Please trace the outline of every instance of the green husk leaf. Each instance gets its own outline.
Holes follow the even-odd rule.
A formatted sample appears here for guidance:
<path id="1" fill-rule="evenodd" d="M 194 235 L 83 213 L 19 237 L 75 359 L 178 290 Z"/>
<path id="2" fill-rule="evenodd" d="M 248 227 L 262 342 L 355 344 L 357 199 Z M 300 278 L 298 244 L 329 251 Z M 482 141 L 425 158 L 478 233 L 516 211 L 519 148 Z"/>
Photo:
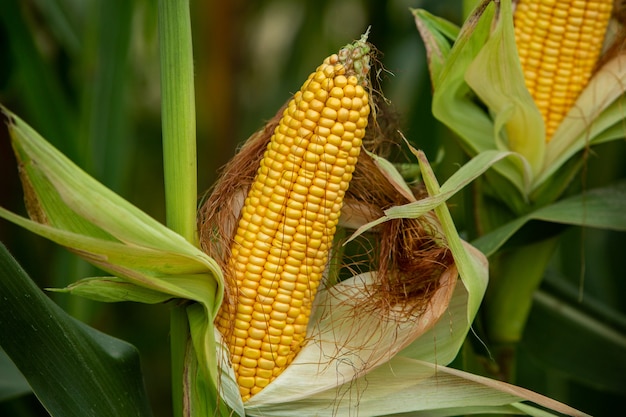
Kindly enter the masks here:
<path id="1" fill-rule="evenodd" d="M 468 18 L 462 28 L 436 77 L 431 79 L 433 84 L 433 98 L 432 107 L 433 115 L 452 130 L 460 137 L 463 148 L 472 156 L 488 150 L 501 149 L 497 144 L 494 134 L 500 130 L 501 126 L 496 126 L 490 115 L 479 102 L 478 98 L 466 80 L 466 74 L 472 63 L 476 60 L 487 41 L 497 44 L 498 39 L 494 39 L 491 33 L 497 8 L 492 0 L 482 0 Z M 507 159 L 498 164 L 494 167 L 500 175 L 504 176 L 519 195 L 514 200 L 523 200 L 529 191 L 528 182 L 529 171 L 526 164 Z M 422 34 L 426 14 L 417 14 L 413 11 L 418 28 Z M 502 116 L 507 116 L 506 110 L 498 121 L 501 125 L 503 121 Z M 437 30 L 438 26 L 430 24 L 431 31 Z M 428 37 L 436 36 L 429 32 Z M 442 65 L 437 63 L 438 68 Z"/>
<path id="2" fill-rule="evenodd" d="M 349 237 L 348 242 L 355 238 L 366 231 L 390 219 L 405 218 L 417 218 L 434 209 L 445 202 L 454 195 L 493 166 L 502 161 L 510 157 L 520 160 L 520 156 L 515 153 L 503 151 L 490 150 L 482 152 L 474 157 L 453 174 L 441 187 L 439 193 L 420 200 L 403 205 L 392 207 L 384 211 L 384 216 L 361 226 Z M 417 155 L 417 152 L 409 145 L 410 149 Z"/>
<path id="3" fill-rule="evenodd" d="M 428 67 L 433 85 L 436 89 L 439 78 L 451 49 L 451 42 L 455 40 L 459 33 L 459 27 L 422 9 L 410 9 L 414 16 L 416 25 L 424 42 L 428 58 Z"/>
<path id="4" fill-rule="evenodd" d="M 547 181 L 568 161 L 588 146 L 623 137 L 624 95 L 626 88 L 626 56 L 617 53 L 597 71 L 549 142 L 545 143 L 545 129 L 539 113 L 526 88 L 516 49 L 512 22 L 511 1 L 471 1 L 477 5 L 467 19 L 450 51 L 441 24 L 437 24 L 426 12 L 413 11 L 419 31 L 428 46 L 439 54 L 429 52 L 429 65 L 434 90 L 432 110 L 435 116 L 460 136 L 462 147 L 471 155 L 490 149 L 506 149 L 518 152 L 529 162 L 520 166 L 509 159 L 495 166 L 495 170 L 507 180 L 507 187 L 494 189 L 503 201 L 510 205 L 514 212 L 523 213 L 523 201 L 528 202 L 532 192 L 532 200 L 544 204 L 557 198 L 569 176 L 566 172 L 554 186 Z M 532 168 L 533 177 L 529 188 L 522 178 L 529 176 L 528 166 Z M 507 188 L 512 186 L 517 195 Z M 489 108 L 486 112 L 482 103 Z"/>
<path id="5" fill-rule="evenodd" d="M 626 131 L 623 122 L 625 112 L 624 108 L 626 104 L 624 94 L 626 90 L 626 55 L 619 54 L 602 66 L 594 75 L 564 119 L 546 148 L 544 169 L 541 174 L 536 180 L 535 188 L 549 179 L 558 168 L 574 155 L 588 146 L 624 137 Z"/>
<path id="6" fill-rule="evenodd" d="M 104 268 L 127 269 L 133 277 L 143 276 L 148 270 L 161 274 L 198 274 L 205 272 L 210 274 L 209 286 L 222 287 L 221 271 L 217 263 L 183 238 L 108 189 L 83 171 L 55 149 L 18 117 L 5 110 L 12 121 L 10 131 L 14 146 L 22 164 L 33 169 L 25 171 L 27 183 L 27 198 L 39 211 L 36 220 L 46 222 L 42 224 L 22 218 L 0 208 L 2 216 L 28 229 L 60 244 L 76 250 L 82 256 Z M 48 197 L 57 192 L 58 199 Z M 213 306 L 213 314 L 220 306 Z M 52 200 L 54 204 L 44 205 Z"/>
<path id="7" fill-rule="evenodd" d="M 545 149 L 545 129 L 542 116 L 535 104 L 525 84 L 524 77 L 516 48 L 512 14 L 510 2 L 504 0 L 496 10 L 495 25 L 487 41 L 466 71 L 465 80 L 472 89 L 490 109 L 494 118 L 494 136 L 496 145 L 499 149 L 515 151 L 525 157 L 534 173 L 539 172 L 543 165 Z"/>
<path id="8" fill-rule="evenodd" d="M 611 185 L 587 191 L 580 194 L 541 208 L 524 216 L 518 218 L 473 241 L 472 244 L 488 256 L 494 253 L 514 234 L 525 224 L 531 220 L 535 220 L 621 231 L 626 231 L 626 188 L 626 181 L 620 181 Z"/>
<path id="9" fill-rule="evenodd" d="M 470 247 L 466 246 L 459 236 L 449 211 L 446 204 L 442 203 L 433 209 L 439 220 L 448 245 L 453 256 L 463 283 L 467 289 L 469 294 L 467 316 L 468 323 L 472 322 L 477 312 L 485 292 L 488 280 L 488 268 L 486 260 L 473 255 L 470 251 Z M 419 161 L 423 179 L 429 194 L 435 196 L 441 193 L 440 187 L 424 153 L 411 148 Z"/>
<path id="10" fill-rule="evenodd" d="M 219 387 L 220 393 L 220 397 L 226 404 L 229 407 L 240 416 L 242 417 L 246 416 L 246 414 L 239 388 L 233 368 L 229 364 L 230 352 L 228 347 L 224 341 L 222 335 L 216 327 L 214 331 L 217 352 L 216 356 L 218 361 L 220 373 L 220 383 Z"/>
<path id="11" fill-rule="evenodd" d="M 492 141 L 493 127 L 490 118 L 472 99 L 472 93 L 464 78 L 467 67 L 476 57 L 488 35 L 494 8 L 489 2 L 483 1 L 480 7 L 476 9 L 461 30 L 449 53 L 442 69 L 438 71 L 439 76 L 432 80 L 434 93 L 432 109 L 435 116 L 462 137 L 473 153 L 492 148 Z M 423 19 L 423 15 L 418 15 L 414 16 Z"/>
<path id="12" fill-rule="evenodd" d="M 32 232 L 69 248 L 90 262 L 107 271 L 114 271 L 126 279 L 133 281 L 139 285 L 148 284 L 158 291 L 172 291 L 177 296 L 187 298 L 193 294 L 181 289 L 177 289 L 161 278 L 174 278 L 178 275 L 202 274 L 209 270 L 212 274 L 213 260 L 202 253 L 196 258 L 192 258 L 184 254 L 137 246 L 130 246 L 115 242 L 90 237 L 45 225 L 23 218 L 0 207 L 0 216 Z M 210 287 L 216 285 L 209 279 L 206 285 Z M 154 278 L 153 282 L 145 281 L 149 277 Z"/>
<path id="13" fill-rule="evenodd" d="M 52 207 L 40 206 L 47 220 L 52 224 L 64 227 L 68 217 L 83 218 L 78 220 L 83 225 L 85 221 L 105 231 L 120 241 L 129 244 L 193 254 L 198 251 L 191 245 L 185 245 L 182 237 L 164 226 L 110 190 L 83 171 L 57 150 L 45 141 L 37 132 L 8 110 L 4 110 L 10 120 L 9 130 L 20 164 L 27 167 L 34 166 L 40 174 L 28 178 L 39 203 L 45 200 L 46 194 L 39 195 L 40 190 L 47 191 L 54 189 L 65 206 L 57 211 L 57 206 Z M 85 232 L 92 235 L 90 231 Z"/>
<path id="14" fill-rule="evenodd" d="M 0 208 L 0 216 L 66 247 L 106 271 L 136 286 L 173 298 L 180 298 L 198 302 L 204 310 L 204 315 L 195 321 L 204 323 L 196 326 L 202 334 L 193 335 L 200 345 L 207 344 L 197 351 L 207 356 L 198 359 L 210 379 L 217 381 L 217 364 L 214 355 L 213 328 L 212 323 L 223 296 L 223 279 L 221 271 L 217 263 L 184 238 L 161 224 L 93 179 L 54 148 L 18 117 L 5 110 L 11 122 L 9 127 L 14 148 L 23 168 L 22 172 L 29 211 L 36 221 L 26 219 Z"/>
<path id="15" fill-rule="evenodd" d="M 477 255 L 471 254 L 460 238 L 445 203 L 453 195 L 483 173 L 493 165 L 507 157 L 518 155 L 510 152 L 492 151 L 482 152 L 462 167 L 440 188 L 424 154 L 408 145 L 410 149 L 419 160 L 423 178 L 429 193 L 429 197 L 409 204 L 393 207 L 385 211 L 385 216 L 364 225 L 357 229 L 349 240 L 353 239 L 360 234 L 373 227 L 391 218 L 417 218 L 434 209 L 438 217 L 462 279 L 470 295 L 467 313 L 468 322 L 471 322 L 477 311 L 485 291 L 488 274 L 485 261 L 484 264 Z"/>
<path id="16" fill-rule="evenodd" d="M 467 319 L 468 303 L 469 296 L 467 289 L 464 285 L 456 285 L 445 315 L 429 330 L 397 354 L 402 357 L 446 365 L 453 361 L 464 342 L 471 324 Z M 472 251 L 472 256 L 483 257 L 478 251 Z"/>
<path id="17" fill-rule="evenodd" d="M 386 159 L 364 149 L 364 150 L 372 159 L 376 165 L 387 179 L 396 189 L 401 194 L 410 201 L 415 201 L 415 198 L 410 188 L 406 183 L 403 177 L 394 165 Z"/>
<path id="18" fill-rule="evenodd" d="M 200 304 L 193 304 L 186 307 L 186 310 L 192 342 L 187 347 L 188 351 L 185 357 L 185 370 L 184 375 L 186 388 L 183 392 L 189 397 L 185 400 L 193 409 L 189 415 L 194 416 L 216 415 L 227 417 L 233 416 L 231 412 L 226 406 L 231 404 L 223 402 L 220 391 L 219 395 L 216 387 L 221 387 L 219 378 L 223 372 L 218 369 L 219 363 L 217 354 L 220 348 L 216 341 L 216 331 L 213 321 L 206 320 L 206 313 Z M 237 395 L 239 391 L 237 386 Z"/>
<path id="19" fill-rule="evenodd" d="M 150 289 L 131 283 L 126 280 L 116 277 L 92 277 L 83 279 L 64 288 L 49 288 L 48 291 L 66 293 L 82 297 L 101 302 L 118 302 L 129 301 L 150 304 L 164 303 L 173 298 L 172 295 Z"/>

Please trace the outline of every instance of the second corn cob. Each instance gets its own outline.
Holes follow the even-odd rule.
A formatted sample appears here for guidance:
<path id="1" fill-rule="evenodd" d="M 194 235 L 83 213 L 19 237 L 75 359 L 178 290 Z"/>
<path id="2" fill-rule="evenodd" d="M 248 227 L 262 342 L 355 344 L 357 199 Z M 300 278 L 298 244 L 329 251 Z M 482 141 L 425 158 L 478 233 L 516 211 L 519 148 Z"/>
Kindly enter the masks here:
<path id="1" fill-rule="evenodd" d="M 571 108 L 590 78 L 601 51 L 614 0 L 518 0 L 514 17 L 516 43 L 527 86 L 544 119 L 546 127 L 546 139 L 549 141 L 564 117 Z"/>
<path id="2" fill-rule="evenodd" d="M 267 148 L 241 212 L 228 266 L 236 287 L 234 298 L 222 308 L 216 323 L 229 345 L 232 363 L 244 401 L 261 390 L 283 371 L 299 351 L 304 341 L 313 300 L 320 283 L 340 213 L 343 199 L 356 164 L 370 111 L 368 94 L 364 87 L 367 82 L 370 49 L 365 37 L 325 59 L 288 104 Z"/>

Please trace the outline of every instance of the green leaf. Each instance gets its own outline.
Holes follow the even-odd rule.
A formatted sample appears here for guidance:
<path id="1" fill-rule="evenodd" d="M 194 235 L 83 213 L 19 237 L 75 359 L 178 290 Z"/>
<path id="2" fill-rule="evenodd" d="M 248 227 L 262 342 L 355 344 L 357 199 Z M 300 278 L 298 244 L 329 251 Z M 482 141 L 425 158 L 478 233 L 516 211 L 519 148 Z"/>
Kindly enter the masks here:
<path id="1" fill-rule="evenodd" d="M 475 153 L 487 149 L 493 149 L 493 124 L 487 113 L 473 100 L 471 91 L 464 78 L 467 67 L 475 59 L 488 35 L 494 10 L 492 3 L 484 0 L 480 7 L 478 7 L 463 26 L 447 58 L 438 78 L 432 81 L 434 88 L 432 110 L 436 117 L 463 138 L 465 144 Z"/>
<path id="2" fill-rule="evenodd" d="M 524 347 L 544 366 L 549 366 L 558 370 L 570 378 L 602 389 L 606 391 L 622 394 L 626 391 L 626 363 L 623 359 L 623 355 L 626 350 L 626 337 L 622 330 L 612 326 L 584 310 L 580 305 L 564 300 L 560 297 L 547 291 L 540 290 L 534 294 L 532 309 L 522 342 Z M 576 346 L 576 349 L 564 349 L 563 346 Z M 590 352 L 601 352 L 601 354 L 590 354 Z M 544 336 L 550 334 L 549 339 Z"/>
<path id="3" fill-rule="evenodd" d="M 185 381 L 187 386 L 185 392 L 190 404 L 196 410 L 191 416 L 202 416 L 207 415 L 207 411 L 216 412 L 216 408 L 220 416 L 229 417 L 232 413 L 226 408 L 232 404 L 225 404 L 221 399 L 219 390 L 220 384 L 219 379 L 222 373 L 218 366 L 218 353 L 221 348 L 216 341 L 217 331 L 213 323 L 214 316 L 207 318 L 206 311 L 198 303 L 186 307 L 186 310 L 191 338 L 191 344 L 187 344 L 190 350 L 193 346 L 193 351 L 189 350 L 185 356 L 185 362 L 188 368 L 190 363 L 192 368 L 184 372 Z"/>
<path id="4" fill-rule="evenodd" d="M 27 394 L 32 393 L 31 387 L 19 370 L 5 352 L 0 345 L 0 402 L 16 397 Z"/>
<path id="5" fill-rule="evenodd" d="M 0 21 L 7 32 L 6 39 L 9 43 L 16 65 L 15 73 L 18 77 L 20 94 L 35 124 L 48 135 L 52 142 L 66 153 L 74 158 L 79 156 L 79 145 L 77 139 L 76 130 L 71 121 L 76 119 L 69 100 L 65 94 L 59 81 L 55 76 L 37 48 L 34 37 L 34 32 L 28 26 L 22 2 L 18 0 L 3 1 Z"/>
<path id="6" fill-rule="evenodd" d="M 74 250 L 87 260 L 103 269 L 137 284 L 152 288 L 157 291 L 163 291 L 180 298 L 196 299 L 207 292 L 217 291 L 215 282 L 210 279 L 207 271 L 212 272 L 212 260 L 206 256 L 206 260 L 191 258 L 181 253 L 160 251 L 156 249 L 134 246 L 129 246 L 116 242 L 93 238 L 44 225 L 18 216 L 0 207 L 0 216 L 30 231 Z M 197 274 L 198 286 L 207 289 L 198 293 L 198 288 L 183 289 L 179 284 L 184 282 L 183 277 L 192 277 Z M 212 297 L 219 297 L 218 292 Z M 212 311 L 218 308 L 213 306 Z M 203 273 L 208 277 L 203 278 Z"/>
<path id="7" fill-rule="evenodd" d="M 228 346 L 224 343 L 222 335 L 216 327 L 215 330 L 215 337 L 217 348 L 217 355 L 219 367 L 221 373 L 220 378 L 220 392 L 219 390 L 220 399 L 224 401 L 238 416 L 242 417 L 246 416 L 245 410 L 234 370 L 229 366 L 230 356 L 230 352 Z"/>
<path id="8" fill-rule="evenodd" d="M 28 166 L 32 165 L 40 174 L 29 178 L 34 192 L 39 195 L 38 201 L 45 201 L 46 193 L 52 187 L 65 205 L 59 212 L 48 210 L 43 212 L 53 226 L 56 220 L 63 221 L 70 215 L 68 209 L 74 212 L 74 217 L 79 217 L 106 232 L 125 243 L 192 253 L 195 249 L 192 245 L 184 244 L 185 240 L 116 194 L 79 168 L 66 157 L 48 143 L 34 130 L 15 115 L 5 110 L 11 121 L 9 128 L 16 152 L 22 163 Z"/>
<path id="9" fill-rule="evenodd" d="M 560 201 L 551 205 L 545 206 L 524 216 L 518 218 L 475 240 L 471 243 L 488 256 L 494 253 L 516 232 L 529 221 L 536 220 L 558 223 L 622 231 L 626 231 L 626 185 L 626 181 L 622 180 L 612 185 L 583 192 L 583 193 Z"/>
<path id="10" fill-rule="evenodd" d="M 14 146 L 23 163 L 33 170 L 25 170 L 30 188 L 25 189 L 32 202 L 40 204 L 40 218 L 51 225 L 40 224 L 21 218 L 0 208 L 0 215 L 30 230 L 75 250 L 82 256 L 106 270 L 113 268 L 117 275 L 140 280 L 139 285 L 146 285 L 145 276 L 152 276 L 156 291 L 168 290 L 181 297 L 195 299 L 193 291 L 179 290 L 161 278 L 166 274 L 170 276 L 207 273 L 211 278 L 205 280 L 204 286 L 216 288 L 211 298 L 210 310 L 214 315 L 221 301 L 221 271 L 217 263 L 176 233 L 161 224 L 107 188 L 83 171 L 50 145 L 36 132 L 16 116 L 5 110 L 12 121 L 10 129 Z M 44 205 L 53 198 L 54 204 Z"/>
<path id="11" fill-rule="evenodd" d="M 82 68 L 82 85 L 80 134 L 82 149 L 81 155 L 86 169 L 108 186 L 115 190 L 119 190 L 123 181 L 127 175 L 134 144 L 130 137 L 130 133 L 132 113 L 129 109 L 129 85 L 133 79 L 130 63 L 131 54 L 129 52 L 132 35 L 133 17 L 136 3 L 123 0 L 90 2 L 87 6 L 83 37 L 84 45 L 78 58 Z M 115 31 L 110 31 L 109 23 L 115 21 Z"/>
<path id="12" fill-rule="evenodd" d="M 556 170 L 551 173 L 548 181 L 541 182 L 535 181 L 534 187 L 529 197 L 530 200 L 535 207 L 541 207 L 553 203 L 560 198 L 572 183 L 584 165 L 588 162 L 586 157 L 582 154 L 586 151 L 580 151 L 578 155 L 569 159 Z M 526 214 L 531 208 L 527 206 L 524 211 L 516 211 L 520 214 Z"/>
<path id="13" fill-rule="evenodd" d="M 403 177 L 394 165 L 386 159 L 364 149 L 363 150 L 368 154 L 385 177 L 394 187 L 402 195 L 409 201 L 415 201 L 415 198 L 410 188 L 406 183 Z"/>
<path id="14" fill-rule="evenodd" d="M 81 52 L 83 39 L 78 34 L 80 25 L 76 18 L 77 12 L 67 0 L 35 0 L 34 2 L 40 10 L 41 17 L 44 18 L 52 33 L 54 33 L 55 38 L 72 57 L 76 56 Z"/>
<path id="15" fill-rule="evenodd" d="M 40 401 L 53 416 L 68 417 L 74 416 L 81 417 L 92 415 L 103 416 L 152 416 L 148 404 L 136 349 L 127 343 L 103 334 L 73 319 L 46 297 L 42 293 L 1 245 L 0 252 L 0 293 L 3 298 L 0 309 L 0 343 L 28 381 Z"/>
<path id="16" fill-rule="evenodd" d="M 554 201 L 563 190 L 572 172 L 563 173 L 554 185 L 550 180 L 561 167 L 589 146 L 623 137 L 624 95 L 626 88 L 626 59 L 621 53 L 610 59 L 597 71 L 549 142 L 545 143 L 545 129 L 543 120 L 526 86 L 515 43 L 511 1 L 482 0 L 468 2 L 465 6 L 476 3 L 476 7 L 466 20 L 451 49 L 441 24 L 425 12 L 413 11 L 418 29 L 427 47 L 433 90 L 432 108 L 434 116 L 457 134 L 465 151 L 471 156 L 490 149 L 510 150 L 521 154 L 527 162 L 521 164 L 509 159 L 495 166 L 495 171 L 507 181 L 494 181 L 492 175 L 488 182 L 494 182 L 493 192 L 516 213 L 523 213 L 532 192 L 533 200 L 543 203 Z M 530 186 L 525 180 L 531 176 Z"/>
<path id="17" fill-rule="evenodd" d="M 482 1 L 483 0 L 462 0 L 463 9 L 462 7 L 463 14 L 462 14 L 464 18 L 467 18 Z"/>

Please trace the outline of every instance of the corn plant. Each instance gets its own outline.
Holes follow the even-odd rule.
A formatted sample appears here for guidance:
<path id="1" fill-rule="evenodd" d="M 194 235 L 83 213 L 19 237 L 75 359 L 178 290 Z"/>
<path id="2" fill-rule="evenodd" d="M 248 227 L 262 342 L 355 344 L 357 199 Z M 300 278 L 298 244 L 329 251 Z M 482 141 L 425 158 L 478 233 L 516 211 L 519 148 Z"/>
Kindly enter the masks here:
<path id="1" fill-rule="evenodd" d="M 463 149 L 475 159 L 494 155 L 493 171 L 480 180 L 473 202 L 475 244 L 490 257 L 492 281 L 485 300 L 483 321 L 485 334 L 491 340 L 498 363 L 490 371 L 506 379 L 515 378 L 515 350 L 522 337 L 532 304 L 532 294 L 539 287 L 565 228 L 552 227 L 523 234 L 525 225 L 534 219 L 552 223 L 622 230 L 624 216 L 607 208 L 621 206 L 621 182 L 592 191 L 576 182 L 578 174 L 587 168 L 589 155 L 599 145 L 623 137 L 621 106 L 624 94 L 621 46 L 624 40 L 617 28 L 622 25 L 620 6 L 610 1 L 550 2 L 520 0 L 516 2 L 466 2 L 468 18 L 460 29 L 421 10 L 413 10 L 418 29 L 425 40 L 429 56 L 429 68 L 434 91 L 432 113 L 456 133 Z"/>
<path id="2" fill-rule="evenodd" d="M 468 18 L 460 28 L 425 11 L 412 10 L 426 47 L 433 90 L 433 114 L 457 134 L 469 158 L 440 184 L 432 164 L 411 134 L 400 135 L 380 79 L 384 57 L 377 53 L 370 31 L 332 47 L 296 93 L 241 147 L 197 205 L 197 139 L 191 15 L 187 0 L 157 2 L 165 214 L 164 225 L 112 190 L 119 178 L 100 166 L 83 144 L 83 138 L 97 139 L 105 125 L 93 113 L 112 111 L 112 122 L 123 119 L 124 103 L 109 107 L 107 78 L 85 93 L 84 127 L 73 133 L 71 124 L 55 123 L 53 115 L 72 114 L 71 105 L 50 109 L 33 104 L 51 141 L 11 109 L 3 108 L 23 190 L 27 217 L 0 207 L 1 218 L 68 249 L 98 269 L 83 269 L 90 277 L 49 289 L 54 294 L 113 304 L 108 313 L 124 302 L 168 306 L 172 412 L 176 416 L 467 415 L 485 413 L 583 416 L 587 413 L 514 384 L 517 347 L 529 317 L 533 294 L 543 277 L 563 229 L 525 233 L 523 226 L 532 221 L 625 230 L 623 184 L 573 193 L 570 182 L 585 165 L 580 155 L 591 146 L 623 136 L 619 106 L 624 89 L 603 90 L 607 77 L 621 77 L 619 53 L 611 52 L 595 65 L 610 9 L 607 2 L 592 16 L 598 21 L 595 41 L 572 49 L 594 48 L 583 76 L 575 75 L 565 108 L 544 104 L 541 88 L 530 84 L 529 60 L 523 53 L 524 33 L 525 0 L 514 11 L 510 1 L 467 2 Z M 0 367 L 7 376 L 1 399 L 32 392 L 50 415 L 147 416 L 159 413 L 149 401 L 137 350 L 131 344 L 107 335 L 75 319 L 48 298 L 3 247 L 0 282 L 0 344 L 6 352 Z M 100 23 L 119 12 L 126 30 L 130 31 L 134 6 L 102 2 Z M 468 204 L 474 215 L 463 219 L 450 203 L 472 188 Z M 127 35 L 117 46 L 122 63 L 131 47 Z M 62 152 L 62 135 L 75 138 Z M 123 137 L 123 123 L 114 124 L 113 133 Z M 81 42 L 63 31 L 68 46 Z M 480 345 L 496 357 L 484 360 Z M 572 116 L 575 111 L 584 114 L 587 124 Z M 407 153 L 403 161 L 388 148 Z M 118 101 L 125 85 L 115 84 Z M 15 22 L 3 19 L 16 36 Z M 623 342 L 623 336 L 614 336 L 612 346 Z"/>

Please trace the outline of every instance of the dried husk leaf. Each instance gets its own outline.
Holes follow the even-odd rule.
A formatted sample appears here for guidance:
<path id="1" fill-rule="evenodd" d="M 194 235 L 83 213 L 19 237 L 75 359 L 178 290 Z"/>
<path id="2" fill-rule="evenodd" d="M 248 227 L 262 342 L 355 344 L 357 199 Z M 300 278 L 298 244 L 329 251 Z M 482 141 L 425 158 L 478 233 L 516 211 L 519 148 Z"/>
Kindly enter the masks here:
<path id="1" fill-rule="evenodd" d="M 320 293 L 316 299 L 315 313 L 307 334 L 307 343 L 288 368 L 266 388 L 247 402 L 246 406 L 277 404 L 303 399 L 316 393 L 334 389 L 339 385 L 352 381 L 391 359 L 398 352 L 432 327 L 446 311 L 459 274 L 453 265 L 441 275 L 439 285 L 431 299 L 427 308 L 413 314 L 408 314 L 404 305 L 381 310 L 366 307 L 371 301 L 371 293 L 377 289 L 375 274 L 363 274 L 342 282 Z"/>
<path id="2" fill-rule="evenodd" d="M 367 376 L 327 391 L 312 396 L 304 400 L 268 406 L 247 407 L 247 415 L 281 417 L 292 416 L 295 409 L 300 415 L 331 416 L 345 416 L 356 415 L 370 417 L 392 415 L 410 412 L 412 416 L 454 416 L 481 413 L 489 414 L 501 412 L 545 417 L 555 415 L 520 401 L 530 401 L 568 415 L 583 417 L 587 415 L 560 403 L 525 389 L 428 362 L 396 357 L 384 365 L 370 372 Z"/>

